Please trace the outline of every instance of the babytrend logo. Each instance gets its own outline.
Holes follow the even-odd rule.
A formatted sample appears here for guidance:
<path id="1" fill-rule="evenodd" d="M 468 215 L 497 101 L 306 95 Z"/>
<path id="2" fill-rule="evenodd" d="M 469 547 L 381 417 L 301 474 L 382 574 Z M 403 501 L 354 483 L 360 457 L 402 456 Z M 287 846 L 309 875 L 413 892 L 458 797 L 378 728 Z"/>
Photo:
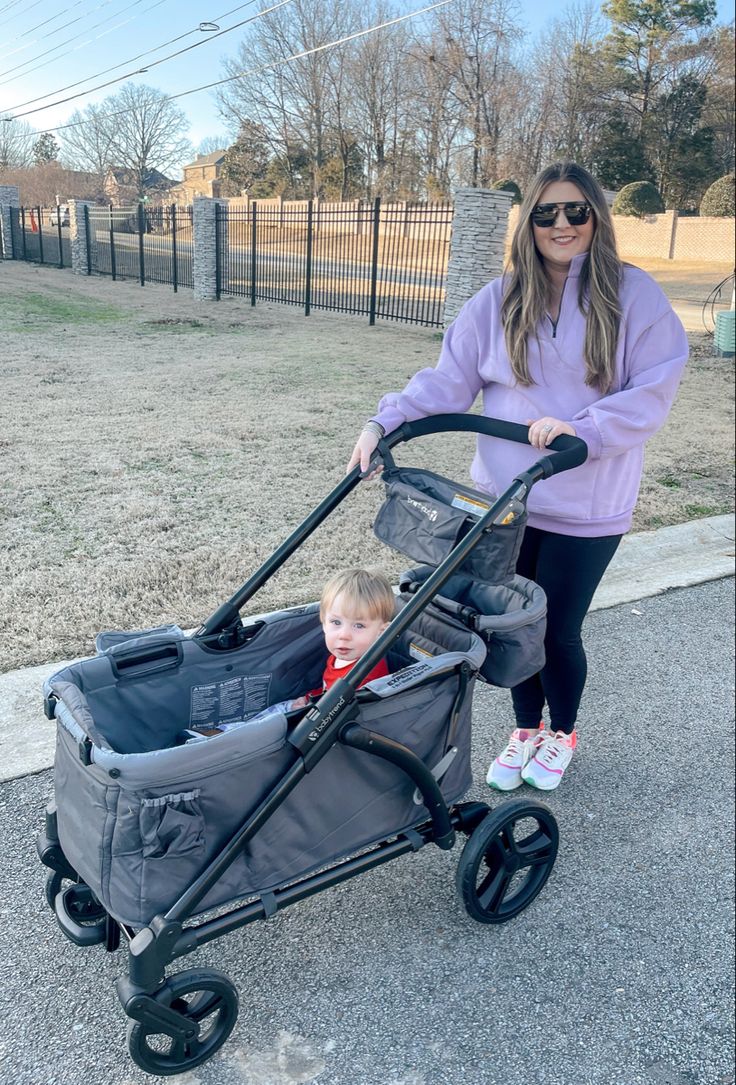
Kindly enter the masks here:
<path id="1" fill-rule="evenodd" d="M 418 501 L 407 495 L 407 501 L 409 505 L 416 508 L 426 515 L 431 522 L 436 522 L 438 515 L 438 510 L 428 505 Z"/>

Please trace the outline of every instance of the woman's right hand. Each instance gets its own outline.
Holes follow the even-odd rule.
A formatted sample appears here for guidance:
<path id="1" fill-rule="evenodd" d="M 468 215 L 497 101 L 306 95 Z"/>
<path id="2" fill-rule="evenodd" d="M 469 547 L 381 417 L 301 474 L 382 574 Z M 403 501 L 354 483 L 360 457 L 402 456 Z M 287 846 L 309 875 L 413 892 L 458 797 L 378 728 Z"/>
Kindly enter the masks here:
<path id="1" fill-rule="evenodd" d="M 379 439 L 377 435 L 369 430 L 363 430 L 360 434 L 346 469 L 347 474 L 359 463 L 362 474 L 366 472 L 370 464 L 370 460 L 378 445 Z M 366 475 L 364 480 L 369 481 L 378 477 L 384 468 L 379 463 L 370 475 Z"/>

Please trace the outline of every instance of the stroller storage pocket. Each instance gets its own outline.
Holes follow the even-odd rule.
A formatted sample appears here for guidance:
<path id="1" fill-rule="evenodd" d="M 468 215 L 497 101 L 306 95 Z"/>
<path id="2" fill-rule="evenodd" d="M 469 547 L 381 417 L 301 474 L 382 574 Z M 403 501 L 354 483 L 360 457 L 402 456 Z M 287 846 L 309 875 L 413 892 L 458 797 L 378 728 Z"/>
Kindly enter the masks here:
<path id="1" fill-rule="evenodd" d="M 432 472 L 420 469 L 393 467 L 385 470 L 386 496 L 374 522 L 374 532 L 378 539 L 416 561 L 437 567 L 493 504 L 490 496 L 459 485 Z M 513 575 L 526 520 L 525 513 L 510 525 L 497 525 L 477 543 L 460 568 L 468 576 L 490 583 L 503 583 Z"/>
<path id="2" fill-rule="evenodd" d="M 203 816 L 198 802 L 200 790 L 193 791 L 141 800 L 139 823 L 143 858 L 177 857 L 203 851 L 205 843 Z"/>

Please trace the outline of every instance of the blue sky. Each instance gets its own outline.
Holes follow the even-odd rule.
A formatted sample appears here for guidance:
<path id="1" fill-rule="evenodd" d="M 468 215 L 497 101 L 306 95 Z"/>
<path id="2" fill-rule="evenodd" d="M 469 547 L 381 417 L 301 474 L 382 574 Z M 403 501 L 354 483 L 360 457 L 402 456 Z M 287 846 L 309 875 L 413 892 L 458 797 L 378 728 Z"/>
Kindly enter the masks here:
<path id="1" fill-rule="evenodd" d="M 133 81 L 147 83 L 170 95 L 223 78 L 222 59 L 234 56 L 246 26 L 218 36 L 197 29 L 202 22 L 216 22 L 222 30 L 250 17 L 274 0 L 219 0 L 125 0 L 0 0 L 0 112 L 22 113 L 42 106 L 41 110 L 23 118 L 40 132 L 65 123 L 75 108 L 83 108 L 118 90 L 122 83 L 87 93 L 90 87 L 151 64 L 169 53 L 202 42 L 184 54 L 132 77 Z M 189 136 L 195 147 L 203 138 L 226 133 L 211 90 L 183 97 L 177 103 L 191 121 Z M 563 11 L 564 5 L 553 5 L 547 0 L 521 0 L 522 21 L 533 34 Z M 718 0 L 719 22 L 729 22 L 734 16 L 734 0 Z M 432 0 L 404 0 L 405 11 L 420 9 Z M 65 104 L 50 107 L 48 103 L 82 92 L 83 96 Z M 89 78 L 119 63 L 120 67 L 95 79 Z M 162 50 L 155 48 L 167 42 L 173 42 Z M 52 98 L 30 101 L 52 93 Z"/>

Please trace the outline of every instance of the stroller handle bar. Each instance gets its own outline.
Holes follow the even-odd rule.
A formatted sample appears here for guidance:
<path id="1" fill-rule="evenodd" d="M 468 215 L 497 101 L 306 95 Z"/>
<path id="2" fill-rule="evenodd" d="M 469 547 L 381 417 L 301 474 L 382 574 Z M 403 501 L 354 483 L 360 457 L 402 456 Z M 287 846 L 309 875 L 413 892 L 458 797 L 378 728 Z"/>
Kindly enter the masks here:
<path id="1" fill-rule="evenodd" d="M 199 639 L 220 638 L 220 646 L 228 646 L 227 631 L 233 633 L 240 624 L 239 610 L 250 599 L 361 481 L 360 465 L 356 465 L 338 484 L 231 598 L 220 606 L 196 631 L 194 636 Z M 484 416 L 449 413 L 405 423 L 379 442 L 375 455 L 380 458 L 381 452 L 419 437 L 444 432 L 471 432 L 529 445 L 527 426 Z M 577 437 L 563 435 L 556 438 L 549 447 L 553 454 L 538 459 L 515 483 L 523 480 L 527 492 L 536 481 L 575 467 L 584 462 L 587 456 L 587 445 Z"/>
<path id="2" fill-rule="evenodd" d="M 528 426 L 485 416 L 447 413 L 428 417 L 417 421 L 405 423 L 383 439 L 389 448 L 415 438 L 445 432 L 474 432 L 484 436 L 494 437 L 523 444 L 530 444 L 528 437 Z M 547 478 L 580 465 L 586 460 L 588 452 L 587 445 L 579 438 L 569 435 L 560 435 L 549 446 L 553 454 L 542 457 L 532 469 L 536 477 Z"/>

